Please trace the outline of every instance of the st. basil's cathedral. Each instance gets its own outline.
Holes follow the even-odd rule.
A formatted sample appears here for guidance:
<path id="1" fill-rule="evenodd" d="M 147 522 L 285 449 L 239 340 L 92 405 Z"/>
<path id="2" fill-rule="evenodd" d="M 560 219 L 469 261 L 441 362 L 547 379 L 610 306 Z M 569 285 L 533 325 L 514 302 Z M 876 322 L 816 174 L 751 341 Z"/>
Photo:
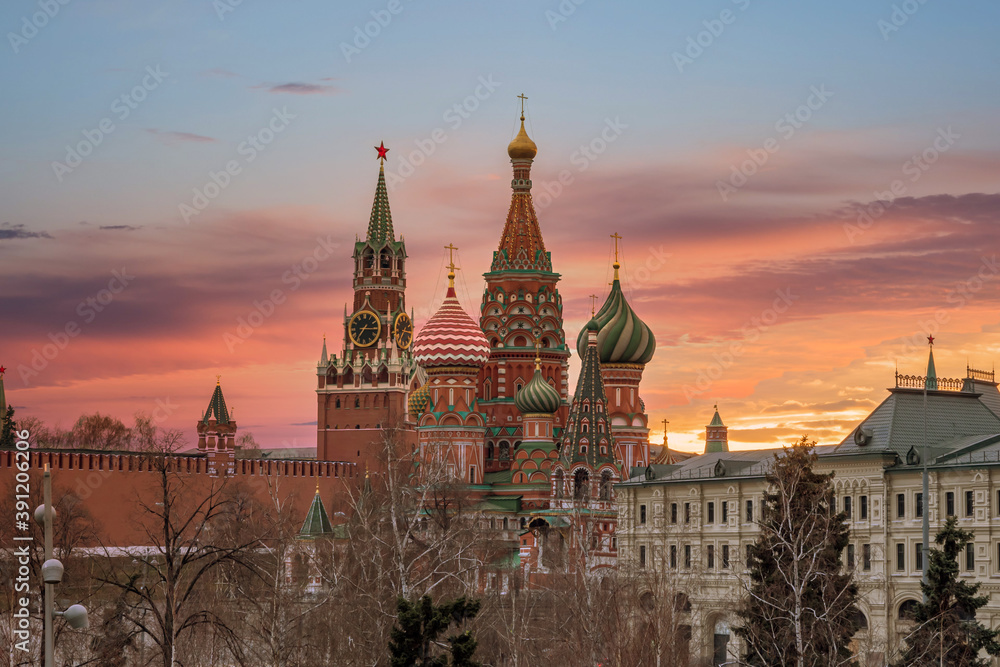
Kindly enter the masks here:
<path id="1" fill-rule="evenodd" d="M 383 169 L 388 148 L 377 146 L 380 169 L 366 237 L 354 244 L 353 305 L 344 311 L 344 343 L 340 354 L 329 355 L 325 338 L 317 371 L 318 419 L 317 458 L 376 468 L 385 429 L 397 429 L 408 448 L 419 447 L 421 460 L 441 463 L 453 479 L 465 481 L 491 526 L 517 532 L 520 564 L 535 577 L 567 563 L 567 558 L 582 558 L 588 570 L 614 564 L 617 554 L 614 484 L 630 478 L 630 471 L 650 464 L 648 419 L 639 390 L 643 371 L 655 352 L 655 335 L 630 307 L 621 288 L 617 252 L 609 297 L 575 339 L 581 366 L 574 393 L 569 392 L 570 349 L 563 323 L 563 300 L 532 201 L 530 170 L 538 149 L 525 130 L 522 111 L 520 131 L 507 148 L 513 170 L 511 202 L 497 250 L 493 253 L 477 323 L 461 305 L 455 293 L 455 263 L 449 263 L 448 286 L 442 305 L 416 334 L 405 301 L 407 255 L 402 234 L 396 239 Z"/>

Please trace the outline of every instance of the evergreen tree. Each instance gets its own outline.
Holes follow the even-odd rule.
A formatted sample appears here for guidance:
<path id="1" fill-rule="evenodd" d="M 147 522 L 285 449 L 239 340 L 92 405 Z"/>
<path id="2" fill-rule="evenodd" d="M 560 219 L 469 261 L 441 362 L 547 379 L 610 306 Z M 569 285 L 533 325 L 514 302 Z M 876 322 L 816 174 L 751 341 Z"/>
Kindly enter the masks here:
<path id="1" fill-rule="evenodd" d="M 776 455 L 771 472 L 767 476 L 768 490 L 765 494 L 759 538 L 749 549 L 749 579 L 745 586 L 745 595 L 737 610 L 742 622 L 734 631 L 745 640 L 744 662 L 754 666 L 828 667 L 854 664 L 848 646 L 858 628 L 857 589 L 852 572 L 842 569 L 841 554 L 849 542 L 845 514 L 833 512 L 831 474 L 817 474 L 812 470 L 817 458 L 813 443 L 804 436 L 799 442 Z"/>
<path id="2" fill-rule="evenodd" d="M 0 422 L 2 422 L 2 427 L 0 427 L 0 448 L 14 448 L 15 444 L 15 433 L 17 429 L 16 423 L 13 421 L 14 411 L 13 407 L 9 405 L 6 408 L 6 413 L 4 417 Z M 1 405 L 0 409 L 4 409 Z"/>
<path id="3" fill-rule="evenodd" d="M 906 639 L 907 648 L 902 660 L 897 665 L 911 667 L 946 665 L 950 667 L 986 667 L 992 663 L 987 659 L 979 659 L 979 653 L 983 650 L 993 656 L 1000 655 L 999 630 L 991 630 L 975 620 L 976 611 L 988 603 L 988 595 L 977 595 L 980 584 L 959 580 L 959 557 L 973 540 L 974 532 L 958 529 L 956 517 L 949 517 L 945 525 L 935 538 L 935 542 L 944 548 L 930 550 L 928 561 L 927 583 L 921 583 L 926 602 L 916 604 L 914 616 L 917 628 Z"/>
<path id="4" fill-rule="evenodd" d="M 390 654 L 390 664 L 394 667 L 480 667 L 473 657 L 478 644 L 470 630 L 449 637 L 451 660 L 436 647 L 442 646 L 438 639 L 453 623 L 460 625 L 466 620 L 474 618 L 480 609 L 480 602 L 463 597 L 435 606 L 429 596 L 425 595 L 417 602 L 412 603 L 401 597 L 397 604 L 398 615 L 397 624 L 392 630 L 389 646 Z"/>

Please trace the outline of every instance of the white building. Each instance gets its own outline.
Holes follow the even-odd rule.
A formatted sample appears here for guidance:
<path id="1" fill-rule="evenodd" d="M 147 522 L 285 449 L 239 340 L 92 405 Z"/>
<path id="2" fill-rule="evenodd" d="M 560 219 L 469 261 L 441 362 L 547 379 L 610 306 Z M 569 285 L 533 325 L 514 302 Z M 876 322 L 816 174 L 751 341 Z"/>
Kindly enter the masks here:
<path id="1" fill-rule="evenodd" d="M 910 602 L 920 600 L 922 512 L 928 510 L 932 540 L 949 514 L 957 517 L 961 527 L 975 531 L 975 541 L 960 563 L 962 575 L 983 583 L 980 592 L 989 595 L 991 602 L 977 613 L 978 620 L 1000 628 L 1000 398 L 994 373 L 968 369 L 964 379 L 937 379 L 931 354 L 927 376 L 899 376 L 888 396 L 839 445 L 819 446 L 817 472 L 835 472 L 836 504 L 850 516 L 850 543 L 842 562 L 856 570 L 865 629 L 854 640 L 863 664 L 882 665 L 894 658 L 911 624 L 905 617 Z M 766 473 L 778 450 L 728 451 L 726 430 L 717 412 L 706 433 L 706 453 L 674 465 L 652 465 L 616 487 L 619 506 L 618 542 L 621 567 L 665 573 L 691 602 L 682 622 L 689 625 L 691 663 L 721 664 L 739 657 L 738 639 L 729 628 L 739 623 L 731 611 L 740 594 L 745 550 L 757 537 Z M 925 504 L 921 494 L 925 415 L 930 492 Z"/>

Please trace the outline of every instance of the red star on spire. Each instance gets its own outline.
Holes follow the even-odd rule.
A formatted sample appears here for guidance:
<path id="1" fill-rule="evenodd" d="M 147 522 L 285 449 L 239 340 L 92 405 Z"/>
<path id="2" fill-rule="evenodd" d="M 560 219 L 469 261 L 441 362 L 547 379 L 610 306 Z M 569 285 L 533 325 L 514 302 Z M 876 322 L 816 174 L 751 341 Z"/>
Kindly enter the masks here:
<path id="1" fill-rule="evenodd" d="M 0 376 L 1 376 L 5 373 L 6 369 L 4 366 L 0 365 Z"/>
<path id="2" fill-rule="evenodd" d="M 929 345 L 933 346 L 934 340 L 935 340 L 933 336 L 932 335 L 928 335 L 927 338 Z"/>
<path id="3" fill-rule="evenodd" d="M 377 159 L 384 161 L 387 157 L 387 153 L 390 149 L 384 147 L 384 142 L 380 142 L 379 146 L 375 147 L 378 153 Z"/>

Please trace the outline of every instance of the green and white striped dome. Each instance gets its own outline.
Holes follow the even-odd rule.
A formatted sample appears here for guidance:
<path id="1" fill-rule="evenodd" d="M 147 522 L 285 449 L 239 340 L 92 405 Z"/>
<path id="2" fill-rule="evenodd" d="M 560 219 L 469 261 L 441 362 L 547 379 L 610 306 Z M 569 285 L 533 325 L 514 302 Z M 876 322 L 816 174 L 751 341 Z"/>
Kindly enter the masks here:
<path id="1" fill-rule="evenodd" d="M 634 312 L 623 295 L 618 277 L 616 264 L 615 278 L 608 299 L 594 317 L 598 327 L 597 349 L 601 363 L 638 364 L 646 364 L 652 359 L 656 344 L 653 332 Z M 580 331 L 577 342 L 578 353 L 582 359 L 587 348 L 587 330 Z"/>
<path id="2" fill-rule="evenodd" d="M 559 392 L 550 385 L 543 377 L 537 366 L 532 379 L 514 396 L 514 403 L 522 414 L 553 414 L 560 408 L 561 398 Z"/>

